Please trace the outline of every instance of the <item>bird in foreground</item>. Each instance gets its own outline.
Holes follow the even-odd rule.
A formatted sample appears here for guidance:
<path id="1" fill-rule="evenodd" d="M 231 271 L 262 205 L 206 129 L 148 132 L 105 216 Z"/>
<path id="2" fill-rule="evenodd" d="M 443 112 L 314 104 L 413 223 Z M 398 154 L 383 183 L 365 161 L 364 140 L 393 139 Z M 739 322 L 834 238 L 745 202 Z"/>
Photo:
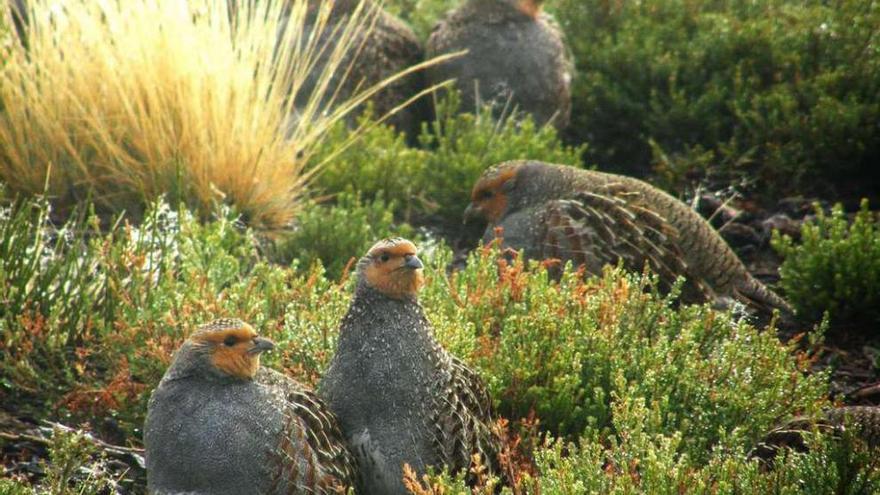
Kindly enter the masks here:
<path id="1" fill-rule="evenodd" d="M 751 453 L 749 457 L 757 458 L 766 463 L 772 462 L 784 447 L 799 452 L 805 452 L 809 450 L 803 435 L 804 432 L 813 431 L 838 437 L 848 429 L 854 432 L 854 437 L 864 442 L 868 448 L 875 448 L 880 447 L 880 407 L 864 406 L 848 406 L 828 410 L 820 418 L 815 419 L 799 417 L 792 420 L 768 433 Z"/>
<path id="2" fill-rule="evenodd" d="M 337 421 L 318 397 L 284 375 L 260 366 L 260 354 L 273 348 L 273 342 L 259 336 L 249 324 L 237 319 L 218 319 L 201 327 L 182 345 L 150 399 L 144 429 L 149 493 L 238 494 L 252 493 L 271 494 L 320 494 L 343 493 L 353 484 L 355 473 L 353 458 L 344 443 Z"/>
<path id="3" fill-rule="evenodd" d="M 421 63 L 424 55 L 420 41 L 410 27 L 371 0 L 364 0 L 362 14 L 368 16 L 375 14 L 375 19 L 368 18 L 367 25 L 357 34 L 347 59 L 337 68 L 340 75 L 348 71 L 343 82 L 335 78 L 326 97 L 330 97 L 339 86 L 339 93 L 335 95 L 335 102 L 344 101 L 360 89 L 368 88 L 414 65 Z M 376 116 L 384 116 L 425 88 L 425 75 L 421 72 L 411 74 L 381 90 L 371 98 Z M 319 46 L 326 46 L 322 60 L 332 53 L 338 33 L 346 24 L 359 5 L 360 0 L 334 0 L 326 26 L 321 33 Z M 391 116 L 388 120 L 394 127 L 412 137 L 417 136 L 422 121 L 428 119 L 430 112 L 428 98 L 422 98 Z M 313 69 L 298 94 L 305 102 L 318 85 L 324 62 L 320 60 L 318 66 Z M 308 5 L 310 14 L 306 29 L 313 30 L 317 23 L 317 13 L 322 0 L 309 0 Z"/>
<path id="4" fill-rule="evenodd" d="M 480 219 L 489 223 L 482 240 L 488 243 L 496 237 L 496 228 L 503 237 L 503 247 L 522 250 L 527 259 L 559 259 L 583 266 L 588 273 L 598 275 L 605 265 L 621 263 L 629 270 L 641 271 L 646 263 L 658 275 L 664 287 L 669 288 L 679 275 L 686 278 L 681 298 L 688 302 L 716 302 L 728 304 L 737 301 L 765 312 L 777 308 L 791 314 L 791 307 L 780 297 L 752 276 L 739 258 L 711 225 L 697 213 L 676 198 L 640 180 L 624 176 L 535 161 L 518 160 L 502 163 L 485 171 L 473 187 L 470 204 L 465 211 L 465 220 Z"/>
<path id="5" fill-rule="evenodd" d="M 359 466 L 359 492 L 376 495 L 408 493 L 403 483 L 403 467 L 406 463 L 420 476 L 431 466 L 456 472 L 470 467 L 475 453 L 489 474 L 496 472 L 497 453 L 500 449 L 499 438 L 491 429 L 492 415 L 490 398 L 479 376 L 438 344 L 417 297 L 423 278 L 423 266 L 413 242 L 397 238 L 377 242 L 358 263 L 354 298 L 341 324 L 337 350 L 318 390 L 338 419 Z"/>
<path id="6" fill-rule="evenodd" d="M 468 0 L 465 4 L 451 12 L 436 25 L 427 43 L 427 58 L 467 49 L 467 54 L 427 69 L 429 84 L 435 84 L 454 78 L 460 91 L 464 111 L 474 111 L 479 103 L 489 103 L 502 107 L 510 102 L 520 110 L 531 115 L 539 125 L 549 123 L 559 129 L 565 128 L 569 123 L 571 103 L 571 83 L 574 71 L 574 65 L 563 34 L 551 16 L 541 11 L 543 0 Z"/>

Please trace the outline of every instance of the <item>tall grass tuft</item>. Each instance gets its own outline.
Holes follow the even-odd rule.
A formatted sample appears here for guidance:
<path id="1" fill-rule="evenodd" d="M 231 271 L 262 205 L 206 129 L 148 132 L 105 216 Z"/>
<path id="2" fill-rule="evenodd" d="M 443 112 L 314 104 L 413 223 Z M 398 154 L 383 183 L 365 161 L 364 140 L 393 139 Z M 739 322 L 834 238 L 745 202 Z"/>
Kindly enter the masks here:
<path id="1" fill-rule="evenodd" d="M 212 0 L 30 0 L 26 42 L 14 41 L 7 64 L 0 69 L 0 177 L 13 192 L 34 194 L 46 191 L 61 205 L 70 205 L 92 195 L 102 209 L 140 213 L 148 201 L 164 193 L 172 204 L 181 201 L 205 215 L 219 202 L 233 203 L 252 225 L 274 227 L 288 223 L 296 212 L 312 170 L 303 169 L 328 128 L 394 78 L 340 101 L 335 97 L 339 77 L 331 80 L 332 74 L 347 74 L 351 57 L 343 57 L 347 51 L 361 49 L 358 34 L 370 30 L 377 11 L 361 7 L 333 32 L 334 44 L 321 44 L 317 35 L 328 27 L 329 2 L 311 14 L 305 0 L 244 2 L 231 13 L 227 2 Z M 305 103 L 297 95 L 311 70 L 321 70 L 319 81 Z M 316 21 L 313 31 L 304 28 L 310 15 Z"/>

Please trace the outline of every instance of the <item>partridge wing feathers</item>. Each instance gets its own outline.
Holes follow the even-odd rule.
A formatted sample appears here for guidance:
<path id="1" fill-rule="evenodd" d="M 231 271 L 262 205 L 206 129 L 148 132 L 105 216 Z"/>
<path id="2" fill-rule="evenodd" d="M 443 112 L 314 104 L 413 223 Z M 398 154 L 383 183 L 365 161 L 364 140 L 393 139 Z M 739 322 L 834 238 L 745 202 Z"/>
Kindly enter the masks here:
<path id="1" fill-rule="evenodd" d="M 490 425 L 492 421 L 491 399 L 480 377 L 457 358 L 450 356 L 447 381 L 442 393 L 436 398 L 435 417 L 435 445 L 443 461 L 453 472 L 470 467 L 473 454 L 479 454 L 483 465 L 489 473 L 497 473 L 497 457 L 499 450 L 499 439 L 492 431 Z"/>
<path id="2" fill-rule="evenodd" d="M 578 265 L 583 265 L 592 274 L 600 274 L 603 266 L 607 264 L 616 265 L 620 260 L 628 270 L 639 271 L 647 263 L 666 287 L 672 286 L 679 274 L 689 274 L 688 265 L 678 243 L 678 232 L 666 219 L 631 196 L 640 193 L 609 188 L 609 194 L 600 194 L 592 192 L 581 192 L 568 199 L 548 201 L 545 206 L 545 232 L 542 249 L 544 257 L 571 260 Z M 709 291 L 700 279 L 690 279 L 685 289 L 687 298 L 700 299 Z"/>
<path id="3" fill-rule="evenodd" d="M 356 472 L 353 458 L 345 443 L 344 437 L 336 419 L 322 400 L 312 392 L 298 386 L 276 372 L 271 378 L 265 377 L 265 381 L 277 387 L 283 395 L 286 420 L 278 454 L 280 466 L 277 482 L 283 480 L 286 484 L 305 489 L 307 493 L 345 493 L 348 487 L 354 486 Z"/>

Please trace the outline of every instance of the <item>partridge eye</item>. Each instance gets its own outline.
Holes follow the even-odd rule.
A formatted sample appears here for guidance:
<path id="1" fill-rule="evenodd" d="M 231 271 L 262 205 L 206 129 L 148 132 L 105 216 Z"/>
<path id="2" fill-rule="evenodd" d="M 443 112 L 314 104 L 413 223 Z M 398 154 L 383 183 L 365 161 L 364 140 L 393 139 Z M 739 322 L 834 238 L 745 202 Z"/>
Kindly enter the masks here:
<path id="1" fill-rule="evenodd" d="M 488 199 L 492 197 L 493 196 L 493 192 L 488 190 L 485 190 L 481 192 L 480 197 L 483 199 Z"/>
<path id="2" fill-rule="evenodd" d="M 380 260 L 383 262 L 387 262 L 390 258 L 388 254 L 387 253 L 383 253 L 380 257 Z"/>
<path id="3" fill-rule="evenodd" d="M 235 345 L 237 341 L 236 337 L 232 336 L 227 336 L 224 341 L 224 345 L 228 346 L 230 347 Z"/>

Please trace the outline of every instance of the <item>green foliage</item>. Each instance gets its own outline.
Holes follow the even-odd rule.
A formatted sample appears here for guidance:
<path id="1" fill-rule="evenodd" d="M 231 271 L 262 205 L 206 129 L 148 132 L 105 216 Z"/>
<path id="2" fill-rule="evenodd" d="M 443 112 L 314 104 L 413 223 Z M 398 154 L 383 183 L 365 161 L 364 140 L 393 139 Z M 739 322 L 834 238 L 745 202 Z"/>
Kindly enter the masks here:
<path id="1" fill-rule="evenodd" d="M 660 494 L 703 493 L 849 494 L 874 493 L 880 488 L 880 465 L 874 452 L 849 437 L 840 442 L 817 438 L 809 454 L 793 454 L 777 462 L 776 469 L 770 472 L 761 471 L 756 462 L 746 460 L 742 453 L 713 450 L 707 463 L 695 466 L 687 456 L 675 456 L 674 449 L 681 439 L 679 435 L 648 435 L 638 425 L 640 421 L 651 421 L 656 414 L 640 405 L 629 409 L 622 408 L 615 413 L 628 425 L 619 438 L 610 440 L 610 447 L 603 450 L 604 439 L 593 432 L 586 435 L 577 443 L 550 442 L 538 452 L 537 461 L 542 475 L 537 481 L 540 490 L 527 493 L 560 494 L 606 493 L 625 494 L 656 493 Z"/>
<path id="2" fill-rule="evenodd" d="M 427 40 L 428 36 L 438 20 L 442 19 L 445 13 L 463 2 L 456 0 L 390 0 L 385 2 L 385 6 L 388 11 L 398 16 L 412 28 L 420 40 Z"/>
<path id="3" fill-rule="evenodd" d="M 789 237 L 773 233 L 772 246 L 786 258 L 780 268 L 781 283 L 788 299 L 803 317 L 817 319 L 827 310 L 833 320 L 874 324 L 880 321 L 880 225 L 876 215 L 869 210 L 868 200 L 863 200 L 859 211 L 850 225 L 841 205 L 833 206 L 829 216 L 816 204 L 816 219 L 805 221 L 801 229 L 801 240 L 798 244 Z"/>
<path id="4" fill-rule="evenodd" d="M 875 97 L 880 86 L 880 45 L 874 42 L 880 22 L 880 6 L 875 2 L 844 0 L 839 2 L 778 0 L 754 3 L 731 0 L 652 0 L 645 2 L 609 2 L 602 0 L 558 0 L 549 6 L 566 31 L 577 62 L 571 135 L 577 141 L 590 139 L 587 161 L 626 170 L 647 170 L 652 158 L 651 140 L 670 156 L 682 156 L 679 168 L 700 167 L 699 155 L 711 152 L 713 167 L 730 179 L 749 175 L 764 193 L 790 193 L 802 189 L 824 192 L 832 185 L 856 183 L 880 157 L 880 142 L 875 124 L 880 116 L 880 101 Z"/>
<path id="5" fill-rule="evenodd" d="M 149 210 L 142 225 L 135 227 L 119 221 L 106 233 L 100 232 L 96 217 L 80 213 L 60 227 L 51 226 L 48 205 L 40 201 L 17 203 L 4 210 L 0 224 L 0 347 L 4 348 L 0 362 L 3 389 L 14 402 L 34 400 L 57 404 L 85 418 L 103 415 L 116 416 L 124 429 L 136 429 L 142 422 L 148 388 L 162 375 L 172 352 L 190 326 L 214 315 L 244 315 L 261 323 L 261 315 L 283 306 L 287 302 L 256 296 L 266 284 L 278 284 L 269 274 L 243 283 L 242 274 L 265 269 L 265 263 L 257 267 L 255 239 L 236 224 L 236 216 L 230 212 L 203 226 L 187 211 L 174 211 L 160 203 Z"/>
<path id="6" fill-rule="evenodd" d="M 74 494 L 85 495 L 95 495 L 114 492 L 115 482 L 109 473 L 106 463 L 101 457 L 94 446 L 86 437 L 85 433 L 73 430 L 69 431 L 59 428 L 55 428 L 52 437 L 52 442 L 49 446 L 49 462 L 45 462 L 45 477 L 42 482 L 43 488 L 49 493 L 60 495 Z"/>
<path id="7" fill-rule="evenodd" d="M 557 285 L 537 264 L 528 270 L 520 263 L 497 265 L 489 252 L 473 254 L 466 269 L 454 275 L 450 283 L 428 283 L 423 300 L 440 337 L 453 350 L 469 357 L 482 370 L 501 414 L 514 420 L 536 413 L 544 429 L 561 435 L 577 435 L 589 427 L 604 431 L 619 429 L 613 422 L 615 403 L 625 399 L 645 404 L 653 411 L 662 411 L 655 421 L 641 425 L 649 435 L 679 432 L 682 437 L 676 448 L 696 461 L 705 459 L 714 445 L 729 447 L 747 444 L 791 411 L 814 411 L 824 403 L 825 387 L 822 374 L 803 378 L 809 360 L 793 347 L 781 346 L 773 331 L 761 331 L 743 320 L 699 306 L 675 308 L 672 300 L 659 296 L 652 278 L 610 270 L 600 279 L 584 282 L 580 273 L 568 272 Z"/>
<path id="8" fill-rule="evenodd" d="M 575 148 L 562 145 L 555 129 L 549 126 L 537 127 L 530 117 L 521 120 L 512 115 L 499 121 L 493 117 L 489 108 L 484 108 L 477 114 L 458 113 L 460 104 L 457 94 L 452 94 L 437 104 L 437 118 L 431 127 L 431 133 L 423 132 L 420 138 L 421 145 L 430 151 L 425 164 L 423 186 L 432 202 L 436 203 L 436 212 L 446 221 L 459 223 L 464 209 L 470 201 L 470 190 L 479 175 L 488 167 L 504 161 L 516 159 L 533 159 L 576 166 L 580 164 L 580 157 L 586 149 L 586 144 Z"/>
<path id="9" fill-rule="evenodd" d="M 615 434 L 609 435 L 589 427 L 576 442 L 549 438 L 534 452 L 539 476 L 523 473 L 512 493 L 556 495 L 576 495 L 596 493 L 631 494 L 701 494 L 734 493 L 813 494 L 860 494 L 877 493 L 880 488 L 880 460 L 878 448 L 871 449 L 851 431 L 847 431 L 840 440 L 808 433 L 810 453 L 786 452 L 776 459 L 773 470 L 764 470 L 756 460 L 748 459 L 741 446 L 713 449 L 704 453 L 706 460 L 701 462 L 679 452 L 685 436 L 677 431 L 662 433 L 651 432 L 650 425 L 662 422 L 663 410 L 646 407 L 640 400 L 620 398 L 613 407 Z M 428 477 L 417 494 L 432 495 L 470 493 L 460 477 L 455 479 L 445 475 Z"/>
<path id="10" fill-rule="evenodd" d="M 485 168 L 503 161 L 522 158 L 577 165 L 585 146 L 573 148 L 562 144 L 554 129 L 550 127 L 539 128 L 528 118 L 522 121 L 510 118 L 498 121 L 487 108 L 477 114 L 458 114 L 459 98 L 454 92 L 439 103 L 437 120 L 421 132 L 418 149 L 407 147 L 403 137 L 385 126 L 374 126 L 342 153 L 329 160 L 330 152 L 352 136 L 343 126 L 337 126 L 326 141 L 327 147 L 320 160 L 326 162 L 315 184 L 323 192 L 355 191 L 367 198 L 373 198 L 382 193 L 387 200 L 394 201 L 397 207 L 396 213 L 408 220 L 436 216 L 446 224 L 458 224 L 468 202 L 472 185 Z"/>
<path id="11" fill-rule="evenodd" d="M 675 489 L 705 491 L 761 487 L 792 494 L 808 481 L 808 493 L 821 493 L 833 482 L 876 484 L 877 466 L 856 446 L 789 457 L 775 473 L 763 473 L 744 455 L 769 427 L 798 413 L 813 414 L 827 405 L 826 374 L 806 374 L 810 362 L 805 352 L 779 343 L 772 330 L 761 332 L 748 323 L 706 307 L 678 306 L 658 293 L 652 277 L 609 270 L 600 278 L 587 280 L 568 270 L 557 283 L 541 265 L 505 262 L 495 249 L 472 253 L 466 270 L 449 276 L 444 269 L 453 254 L 441 244 L 423 250 L 428 272 L 422 301 L 441 343 L 476 368 L 485 380 L 499 412 L 513 420 L 535 416 L 542 431 L 560 437 L 559 442 L 534 440 L 538 479 L 524 471 L 517 476 L 524 488 L 539 485 L 544 493 L 622 492 L 631 493 Z M 45 202 L 19 202 L 5 212 L 0 233 L 0 273 L 5 277 L 0 285 L 0 370 L 5 403 L 37 402 L 71 421 L 114 417 L 136 445 L 148 397 L 180 343 L 195 324 L 219 316 L 240 316 L 279 345 L 264 363 L 313 386 L 332 357 L 339 323 L 349 304 L 353 279 L 334 281 L 318 266 L 306 273 L 266 262 L 253 233 L 240 227 L 233 211 L 221 211 L 213 221 L 201 225 L 186 211 L 155 205 L 138 228 L 120 221 L 101 233 L 94 218 L 84 214 L 59 227 L 52 226 Z M 435 488 L 461 494 L 460 479 L 442 475 Z M 59 480 L 78 457 L 57 461 Z M 838 467 L 807 474 L 821 465 Z"/>
<path id="12" fill-rule="evenodd" d="M 0 479 L 0 495 L 31 495 L 35 492 L 30 486 L 21 481 L 17 481 L 12 479 Z"/>
<path id="13" fill-rule="evenodd" d="M 415 231 L 407 224 L 395 224 L 393 216 L 394 203 L 385 203 L 380 192 L 375 199 L 367 203 L 363 202 L 357 194 L 343 193 L 336 198 L 335 204 L 330 205 L 310 204 L 299 216 L 295 230 L 276 243 L 274 259 L 288 264 L 296 258 L 301 268 L 309 268 L 319 260 L 333 278 L 338 278 L 348 266 L 365 252 L 378 239 L 397 236 L 411 238 Z"/>
<path id="14" fill-rule="evenodd" d="M 339 143 L 344 143 L 354 136 L 343 121 L 332 128 L 315 158 L 315 163 L 324 163 L 312 186 L 318 193 L 337 193 L 355 191 L 368 201 L 379 197 L 394 204 L 398 213 L 406 219 L 410 218 L 414 209 L 424 208 L 418 205 L 424 198 L 422 175 L 425 167 L 426 151 L 407 146 L 404 135 L 385 125 L 372 125 L 370 111 L 359 117 L 359 123 L 366 129 L 352 145 L 339 152 Z"/>

